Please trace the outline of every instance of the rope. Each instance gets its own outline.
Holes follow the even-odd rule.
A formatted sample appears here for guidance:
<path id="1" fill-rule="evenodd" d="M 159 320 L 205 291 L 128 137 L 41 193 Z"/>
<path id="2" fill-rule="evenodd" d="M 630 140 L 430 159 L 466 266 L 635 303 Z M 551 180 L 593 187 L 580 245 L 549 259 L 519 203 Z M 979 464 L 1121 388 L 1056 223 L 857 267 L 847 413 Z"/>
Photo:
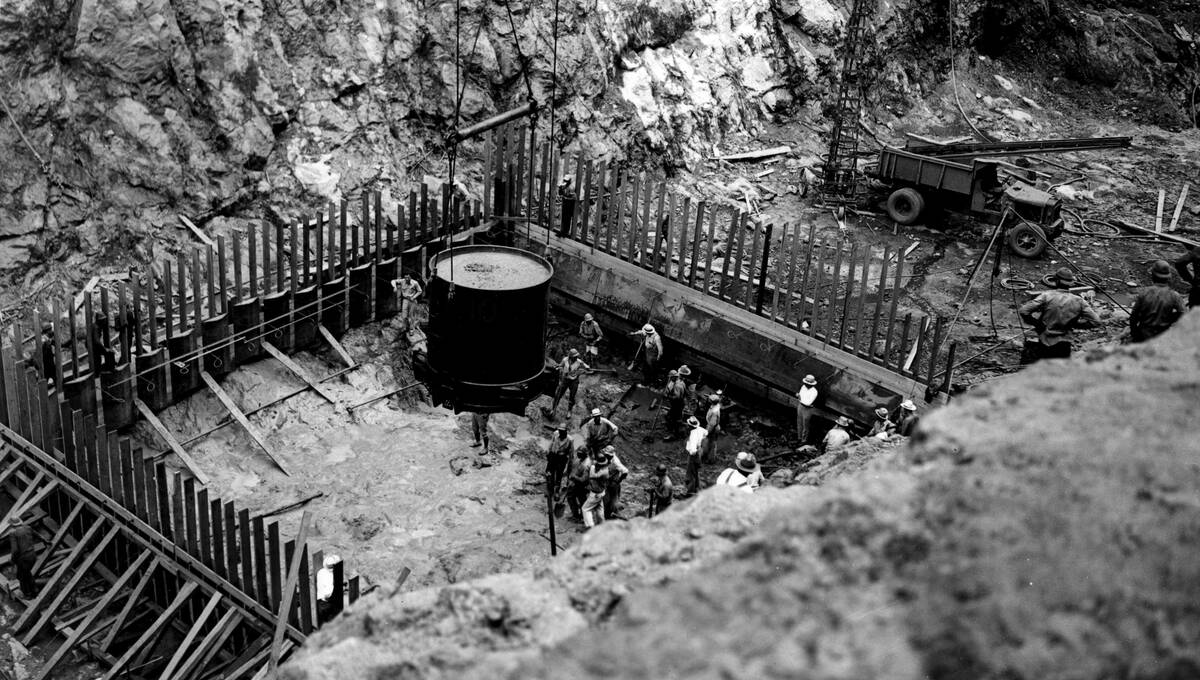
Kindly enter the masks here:
<path id="1" fill-rule="evenodd" d="M 527 90 L 528 97 L 531 102 L 535 100 L 533 90 L 529 76 L 525 57 L 522 50 L 519 36 L 509 1 L 505 0 L 504 4 L 513 34 L 514 45 L 518 55 L 519 60 L 522 66 L 521 71 Z"/>
<path id="2" fill-rule="evenodd" d="M 967 114 L 960 100 L 956 69 L 956 51 L 954 43 L 954 27 L 955 5 L 954 0 L 948 0 L 948 37 L 950 56 L 950 68 L 952 80 L 952 88 L 957 108 L 965 122 L 978 137 L 986 142 L 995 142 L 993 138 L 981 131 L 973 122 Z"/>

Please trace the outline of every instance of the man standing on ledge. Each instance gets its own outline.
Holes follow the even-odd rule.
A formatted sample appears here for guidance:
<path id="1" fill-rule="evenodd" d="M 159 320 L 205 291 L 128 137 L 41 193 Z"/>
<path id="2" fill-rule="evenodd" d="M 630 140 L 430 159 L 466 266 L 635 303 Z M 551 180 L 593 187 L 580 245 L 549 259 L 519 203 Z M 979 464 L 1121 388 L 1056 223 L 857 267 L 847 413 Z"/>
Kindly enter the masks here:
<path id="1" fill-rule="evenodd" d="M 796 422 L 798 442 L 799 447 L 808 444 L 811 419 L 814 411 L 815 402 L 819 394 L 815 377 L 810 374 L 803 379 L 801 387 L 797 393 L 797 405 Z"/>
<path id="2" fill-rule="evenodd" d="M 1068 291 L 1076 281 L 1073 271 L 1064 267 L 1057 271 L 1054 278 L 1057 289 L 1044 292 L 1018 309 L 1018 314 L 1038 332 L 1038 340 L 1026 342 L 1026 356 L 1022 357 L 1022 363 L 1032 363 L 1044 358 L 1069 358 L 1072 352 L 1071 332 L 1081 321 L 1094 325 L 1100 324 L 1100 318 L 1087 302 L 1077 295 Z"/>

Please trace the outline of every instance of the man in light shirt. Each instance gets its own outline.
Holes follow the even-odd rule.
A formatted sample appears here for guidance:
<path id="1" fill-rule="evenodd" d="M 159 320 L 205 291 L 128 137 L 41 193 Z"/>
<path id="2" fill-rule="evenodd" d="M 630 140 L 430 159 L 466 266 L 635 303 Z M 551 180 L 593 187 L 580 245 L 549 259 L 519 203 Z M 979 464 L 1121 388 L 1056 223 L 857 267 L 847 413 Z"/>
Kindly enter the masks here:
<path id="1" fill-rule="evenodd" d="M 814 406 L 819 394 L 815 377 L 811 375 L 806 375 L 797 394 L 798 401 L 797 406 L 796 421 L 798 445 L 803 446 L 809 441 L 811 419 L 814 411 Z"/>
<path id="2" fill-rule="evenodd" d="M 823 448 L 825 452 L 833 451 L 841 448 L 848 444 L 851 438 L 847 428 L 851 425 L 851 421 L 844 416 L 839 416 L 834 427 L 828 431 L 823 441 Z"/>
<path id="3" fill-rule="evenodd" d="M 686 493 L 690 495 L 698 492 L 699 486 L 700 455 L 702 444 L 707 439 L 708 431 L 700 425 L 697 417 L 693 416 L 688 419 L 687 424 L 691 429 L 685 444 L 685 450 L 688 456 L 685 481 Z"/>

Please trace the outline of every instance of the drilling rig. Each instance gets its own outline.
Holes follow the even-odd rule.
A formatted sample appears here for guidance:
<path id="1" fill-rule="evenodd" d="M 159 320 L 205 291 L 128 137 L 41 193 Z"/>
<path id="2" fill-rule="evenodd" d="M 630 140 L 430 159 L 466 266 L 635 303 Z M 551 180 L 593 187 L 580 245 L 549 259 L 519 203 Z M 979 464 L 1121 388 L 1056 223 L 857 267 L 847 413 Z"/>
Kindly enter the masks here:
<path id="1" fill-rule="evenodd" d="M 832 130 L 824 172 L 822 191 L 827 202 L 840 203 L 852 201 L 857 187 L 857 159 L 860 129 L 859 122 L 863 101 L 860 69 L 863 58 L 868 21 L 874 14 L 878 0 L 852 0 L 852 7 L 846 26 L 845 42 L 842 49 L 843 61 L 832 122 Z"/>

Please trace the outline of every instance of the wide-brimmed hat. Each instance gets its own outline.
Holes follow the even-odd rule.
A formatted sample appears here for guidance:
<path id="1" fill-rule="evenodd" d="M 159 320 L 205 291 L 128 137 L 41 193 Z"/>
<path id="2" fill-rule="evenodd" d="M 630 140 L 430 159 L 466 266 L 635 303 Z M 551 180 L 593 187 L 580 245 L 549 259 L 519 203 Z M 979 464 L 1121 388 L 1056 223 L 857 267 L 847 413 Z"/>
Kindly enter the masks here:
<path id="1" fill-rule="evenodd" d="M 906 399 L 899 405 L 902 409 L 910 411 L 916 411 L 916 407 L 914 403 L 911 399 Z"/>
<path id="2" fill-rule="evenodd" d="M 839 416 L 835 421 L 837 425 L 843 427 L 849 427 L 852 423 L 848 418 L 844 416 Z"/>
<path id="3" fill-rule="evenodd" d="M 328 569 L 334 568 L 333 567 L 342 561 L 339 555 L 334 554 L 324 555 L 323 562 L 323 566 Z"/>
<path id="4" fill-rule="evenodd" d="M 718 394 L 713 394 L 709 396 L 709 401 L 712 403 L 719 403 L 721 400 L 721 396 Z"/>
<path id="5" fill-rule="evenodd" d="M 681 376 L 689 376 L 692 372 L 690 368 L 686 365 L 682 365 L 678 370 L 678 374 Z"/>
<path id="6" fill-rule="evenodd" d="M 591 417 L 601 416 L 601 410 L 598 408 L 593 408 L 590 413 Z"/>
<path id="7" fill-rule="evenodd" d="M 817 381 L 813 375 L 810 374 L 805 376 L 802 382 L 804 385 L 815 386 L 817 383 Z"/>
<path id="8" fill-rule="evenodd" d="M 740 470 L 744 472 L 753 472 L 757 466 L 756 458 L 753 454 L 746 452 L 739 452 L 736 457 L 735 462 L 735 466 Z"/>
<path id="9" fill-rule="evenodd" d="M 661 476 L 666 474 L 668 469 L 666 465 L 661 463 L 657 465 L 655 472 L 657 476 Z"/>
<path id="10" fill-rule="evenodd" d="M 592 321 L 594 317 L 593 316 L 592 314 L 588 313 L 586 313 L 583 318 L 584 321 Z"/>
<path id="11" fill-rule="evenodd" d="M 1075 283 L 1076 279 L 1075 275 L 1072 270 L 1066 267 L 1061 267 L 1055 272 L 1054 277 L 1058 284 L 1071 284 Z"/>
<path id="12" fill-rule="evenodd" d="M 655 329 L 651 324 L 647 324 L 642 327 L 642 331 L 649 334 L 650 333 L 655 333 Z"/>
<path id="13" fill-rule="evenodd" d="M 578 357 L 579 353 L 577 349 L 573 348 L 571 348 L 568 353 L 569 358 L 570 357 Z"/>
<path id="14" fill-rule="evenodd" d="M 690 416 L 686 422 L 689 426 L 695 427 L 699 427 L 700 423 L 698 419 L 694 416 Z"/>
<path id="15" fill-rule="evenodd" d="M 24 526 L 26 523 L 23 517 L 19 516 L 15 516 L 10 521 L 10 525 L 14 527 L 20 526 Z"/>
<path id="16" fill-rule="evenodd" d="M 567 425 L 563 424 L 561 424 L 556 427 L 556 431 L 562 433 L 566 433 L 569 429 Z"/>
<path id="17" fill-rule="evenodd" d="M 1150 270 L 1151 279 L 1155 282 L 1168 282 L 1171 277 L 1171 267 L 1167 261 L 1159 259 L 1154 262 Z"/>
<path id="18" fill-rule="evenodd" d="M 874 410 L 874 415 L 881 419 L 888 417 L 888 410 L 884 407 L 879 407 Z"/>
<path id="19" fill-rule="evenodd" d="M 43 321 L 41 325 L 41 332 L 44 334 L 52 334 L 54 329 L 53 324 L 49 321 Z"/>
<path id="20" fill-rule="evenodd" d="M 677 371 L 673 369 L 668 372 L 668 376 L 671 377 L 678 377 L 679 375 L 678 369 Z"/>

